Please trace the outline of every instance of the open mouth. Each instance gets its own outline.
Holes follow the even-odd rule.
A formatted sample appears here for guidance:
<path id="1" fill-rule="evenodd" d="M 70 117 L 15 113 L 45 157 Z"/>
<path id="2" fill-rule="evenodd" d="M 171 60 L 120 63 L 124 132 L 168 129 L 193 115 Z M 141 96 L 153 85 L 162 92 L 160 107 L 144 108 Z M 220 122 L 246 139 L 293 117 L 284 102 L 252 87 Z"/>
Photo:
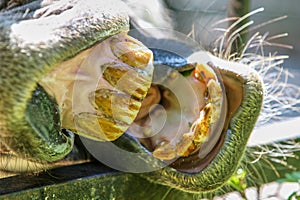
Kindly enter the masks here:
<path id="1" fill-rule="evenodd" d="M 187 63 L 174 69 L 171 65 L 157 64 L 152 65 L 152 52 L 141 43 L 123 33 L 108 38 L 90 50 L 74 71 L 72 63 L 79 63 L 73 60 L 69 61 L 71 65 L 64 63 L 65 68 L 59 67 L 44 76 L 40 83 L 48 92 L 54 96 L 61 108 L 62 126 L 93 141 L 82 139 L 89 152 L 100 160 L 98 156 L 108 153 L 108 159 L 118 159 L 118 156 L 114 157 L 114 150 L 105 148 L 101 145 L 122 139 L 122 148 L 130 152 L 133 144 L 136 151 L 146 153 L 163 164 L 151 172 L 148 167 L 144 175 L 147 179 L 188 191 L 209 191 L 221 186 L 234 173 L 243 154 L 249 136 L 253 128 L 261 107 L 263 93 L 260 79 L 256 72 L 247 66 L 222 60 L 204 52 L 198 52 L 187 58 Z M 177 182 L 181 176 L 188 181 L 182 183 Z M 212 174 L 217 176 L 206 178 L 206 174 Z M 131 136 L 138 145 L 132 143 Z M 131 137 L 123 137 L 124 133 Z M 122 162 L 127 156 L 122 156 Z M 83 57 L 79 55 L 73 59 Z M 117 163 L 122 166 L 126 163 Z"/>
<path id="2" fill-rule="evenodd" d="M 1 112 L 10 114 L 6 116 L 0 115 L 1 121 L 5 121 L 0 136 L 3 143 L 18 155 L 25 154 L 27 159 L 50 162 L 61 159 L 71 150 L 73 143 L 73 132 L 101 144 L 122 139 L 122 149 L 144 152 L 157 162 L 164 163 L 165 168 L 141 174 L 145 178 L 155 182 L 190 192 L 202 192 L 214 190 L 224 184 L 235 171 L 242 156 L 249 136 L 259 114 L 262 102 L 262 83 L 255 71 L 244 65 L 222 60 L 203 52 L 196 53 L 186 58 L 188 63 L 174 69 L 168 63 L 154 64 L 152 52 L 140 42 L 131 37 L 127 36 L 128 22 L 125 16 L 109 17 L 101 15 L 101 19 L 108 23 L 115 22 L 102 36 L 94 35 L 88 30 L 80 35 L 69 31 L 70 27 L 66 26 L 66 32 L 48 32 L 59 38 L 69 38 L 62 43 L 55 43 L 56 37 L 50 38 L 50 46 L 47 50 L 45 43 L 32 41 L 34 47 L 23 45 L 29 49 L 24 55 L 31 53 L 35 59 L 30 63 L 25 63 L 24 77 L 20 76 L 20 88 L 21 100 L 17 101 L 13 93 L 5 102 L 15 108 L 13 112 L 1 104 Z M 8 90 L 15 79 L 5 79 Z M 19 45 L 16 55 L 23 55 L 22 45 Z M 73 42 L 76 50 L 69 50 L 69 40 Z M 95 40 L 82 47 L 81 43 L 86 43 L 90 36 Z M 55 53 L 55 59 L 49 52 L 57 47 L 59 51 Z M 35 46 L 46 48 L 45 52 L 36 51 Z M 93 155 L 100 153 L 87 147 Z M 102 21 L 95 23 L 91 19 L 91 26 L 99 23 L 106 24 Z M 135 138 L 136 146 L 130 138 Z M 96 27 L 92 31 L 97 31 L 100 27 Z M 43 67 L 37 68 L 39 63 Z"/>
<path id="3" fill-rule="evenodd" d="M 226 181 L 236 170 L 245 150 L 247 142 L 261 109 L 263 98 L 263 92 L 262 83 L 257 73 L 247 66 L 242 64 L 226 61 L 215 57 L 206 52 L 198 51 L 187 58 L 187 63 L 198 63 L 196 64 L 189 64 L 190 73 L 183 73 L 185 78 L 196 93 L 196 98 L 186 95 L 184 99 L 189 101 L 185 104 L 189 106 L 189 112 L 184 114 L 182 121 L 185 125 L 185 129 L 176 135 L 173 126 L 178 127 L 176 116 L 173 111 L 179 115 L 186 109 L 184 106 L 179 109 L 174 109 L 178 103 L 178 95 L 175 95 L 163 86 L 156 86 L 161 98 L 158 108 L 163 106 L 168 114 L 170 111 L 170 123 L 166 122 L 165 126 L 160 133 L 146 139 L 140 139 L 140 142 L 152 152 L 154 157 L 158 158 L 169 164 L 169 167 L 153 172 L 148 173 L 142 176 L 151 180 L 183 190 L 193 192 L 202 192 L 214 190 L 226 183 Z M 145 120 L 141 119 L 139 120 L 147 124 L 148 115 Z M 176 79 L 173 73 L 168 79 Z M 179 185 L 178 180 L 184 180 Z M 183 88 L 188 91 L 188 86 Z M 213 81 L 211 86 L 209 81 Z M 181 87 L 179 91 L 183 91 Z M 155 108 L 151 110 L 155 112 Z M 189 136 L 187 140 L 185 136 Z"/>
<path id="4" fill-rule="evenodd" d="M 210 153 L 220 139 L 227 120 L 227 98 L 221 75 L 216 67 L 200 64 L 191 64 L 187 70 L 192 71 L 188 76 L 184 77 L 178 72 L 170 68 L 164 70 L 162 65 L 157 67 L 156 75 L 152 81 L 153 68 L 151 52 L 135 40 L 124 34 L 119 34 L 105 40 L 91 50 L 84 52 L 80 55 L 56 67 L 39 82 L 47 92 L 56 99 L 61 110 L 62 122 L 62 127 L 91 139 L 101 141 L 113 141 L 120 137 L 127 129 L 130 134 L 139 138 L 141 142 L 149 151 L 153 152 L 153 156 L 161 160 L 172 160 L 181 157 L 186 158 L 196 154 L 202 160 Z M 161 124 L 162 117 L 166 117 L 165 124 Z M 73 63 L 81 63 L 79 66 Z M 234 113 L 234 109 L 228 112 Z M 158 84 L 158 79 L 162 80 Z"/>
<path id="5" fill-rule="evenodd" d="M 170 70 L 165 76 L 163 82 L 152 85 L 147 96 L 143 102 L 141 110 L 135 120 L 135 124 L 129 128 L 129 133 L 138 137 L 143 145 L 152 152 L 154 157 L 164 161 L 177 160 L 171 165 L 177 169 L 183 170 L 182 160 L 186 160 L 194 155 L 201 160 L 208 156 L 219 140 L 226 121 L 227 109 L 227 100 L 225 90 L 223 83 L 219 81 L 221 77 L 217 75 L 210 66 L 201 64 L 190 65 L 192 71 L 189 76 L 184 77 L 178 72 L 174 70 Z M 159 70 L 161 78 L 163 70 Z M 156 66 L 161 69 L 164 66 Z M 154 79 L 159 79 L 155 76 Z"/>

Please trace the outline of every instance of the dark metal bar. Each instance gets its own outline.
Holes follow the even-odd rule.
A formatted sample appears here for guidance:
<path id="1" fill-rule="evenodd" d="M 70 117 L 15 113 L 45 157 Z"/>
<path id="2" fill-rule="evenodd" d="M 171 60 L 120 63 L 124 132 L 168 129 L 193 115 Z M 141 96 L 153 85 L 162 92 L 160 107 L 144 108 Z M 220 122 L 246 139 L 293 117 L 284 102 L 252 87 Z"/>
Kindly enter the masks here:
<path id="1" fill-rule="evenodd" d="M 80 179 L 86 177 L 93 176 L 97 174 L 113 174 L 117 173 L 116 171 L 98 163 L 94 162 L 89 162 L 91 163 L 86 163 L 58 168 L 43 172 L 39 174 L 33 175 L 35 174 L 29 175 L 21 175 L 0 179 L 0 196 L 3 195 L 18 192 L 25 190 L 48 186 L 54 184 L 66 183 L 66 182 L 75 180 L 76 179 Z"/>
<path id="2" fill-rule="evenodd" d="M 0 179 L 0 200 L 13 199 L 93 199 L 160 199 L 164 197 L 171 199 L 198 199 L 208 196 L 209 198 L 217 195 L 221 195 L 236 190 L 228 186 L 222 188 L 218 191 L 205 194 L 195 194 L 189 193 L 165 186 L 154 183 L 142 178 L 137 174 L 133 174 L 116 171 L 105 166 L 98 162 L 91 162 L 70 166 L 62 167 L 34 175 L 22 175 Z M 257 186 L 274 181 L 295 170 L 300 171 L 299 159 L 300 155 L 300 151 L 295 151 L 295 158 L 289 158 L 286 160 L 287 164 L 294 167 L 294 169 L 289 168 L 275 162 L 271 161 L 280 176 L 279 178 L 274 170 L 270 165 L 270 163 L 261 158 L 257 163 L 250 164 L 246 157 L 242 162 L 248 174 L 247 181 L 249 186 Z M 294 142 L 300 142 L 299 138 Z"/>

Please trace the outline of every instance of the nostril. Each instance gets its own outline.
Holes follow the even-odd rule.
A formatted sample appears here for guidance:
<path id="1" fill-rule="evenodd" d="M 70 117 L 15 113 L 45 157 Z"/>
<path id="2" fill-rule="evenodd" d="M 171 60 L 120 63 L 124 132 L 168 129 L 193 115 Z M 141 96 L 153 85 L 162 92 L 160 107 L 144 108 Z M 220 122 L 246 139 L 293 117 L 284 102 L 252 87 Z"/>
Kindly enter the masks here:
<path id="1" fill-rule="evenodd" d="M 32 96 L 30 100 L 27 105 L 25 112 L 26 118 L 27 120 L 32 126 L 40 135 L 44 140 L 50 141 L 55 138 L 51 137 L 53 133 L 57 131 L 58 130 L 60 131 L 61 126 L 60 117 L 60 112 L 58 107 L 56 104 L 55 100 L 50 97 L 41 86 L 38 85 L 36 89 L 32 94 Z"/>
<path id="2" fill-rule="evenodd" d="M 72 132 L 62 132 L 61 124 L 60 113 L 59 109 L 54 99 L 51 98 L 41 86 L 37 85 L 36 90 L 32 93 L 32 97 L 28 103 L 25 112 L 25 118 L 32 128 L 33 132 L 30 137 L 36 139 L 34 140 L 29 139 L 28 143 L 29 142 L 33 148 L 36 148 L 36 152 L 31 152 L 36 155 L 32 155 L 28 152 L 19 152 L 24 154 L 29 157 L 35 157 L 39 159 L 48 161 L 50 162 L 62 158 L 70 152 L 73 146 L 74 136 Z M 46 146 L 38 145 L 42 143 L 49 145 Z M 22 151 L 24 150 L 16 148 L 14 148 L 18 151 Z M 47 152 L 50 154 L 43 155 L 43 152 Z M 37 141 L 39 142 L 32 142 Z"/>

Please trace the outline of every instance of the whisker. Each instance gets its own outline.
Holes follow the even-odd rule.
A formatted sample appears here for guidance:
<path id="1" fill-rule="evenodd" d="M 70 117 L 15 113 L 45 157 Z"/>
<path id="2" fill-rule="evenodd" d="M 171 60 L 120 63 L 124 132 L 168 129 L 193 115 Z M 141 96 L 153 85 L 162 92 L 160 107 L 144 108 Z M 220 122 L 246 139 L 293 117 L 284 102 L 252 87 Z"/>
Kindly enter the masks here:
<path id="1" fill-rule="evenodd" d="M 225 31 L 228 29 L 224 28 L 214 28 L 215 31 L 227 32 Z"/>
<path id="2" fill-rule="evenodd" d="M 279 43 L 272 43 L 266 42 L 265 45 L 266 46 L 279 47 L 289 49 L 293 49 L 293 46 Z"/>
<path id="3" fill-rule="evenodd" d="M 195 39 L 195 25 L 193 22 L 191 30 L 187 35 L 187 37 L 189 37 L 193 39 L 194 41 Z"/>
<path id="4" fill-rule="evenodd" d="M 228 44 L 230 44 L 227 46 L 232 46 L 230 45 L 236 40 L 234 39 L 240 36 L 239 32 L 244 29 L 246 29 L 246 28 L 254 23 L 253 21 L 250 21 L 248 22 L 237 29 L 229 36 L 228 40 Z M 225 57 L 227 57 L 228 53 L 229 55 L 231 51 L 228 50 L 231 48 L 227 48 L 227 50 L 225 54 Z"/>
<path id="5" fill-rule="evenodd" d="M 248 40 L 241 53 L 241 56 L 242 58 L 249 47 L 250 45 L 254 40 L 256 38 L 259 36 L 259 32 L 256 33 Z"/>
<path id="6" fill-rule="evenodd" d="M 287 18 L 287 15 L 285 15 L 283 16 L 269 20 L 265 22 L 259 24 L 250 28 L 247 30 L 248 32 L 259 29 L 260 28 L 265 26 L 276 22 Z"/>
<path id="7" fill-rule="evenodd" d="M 271 36 L 268 38 L 267 39 L 268 41 L 280 38 L 287 37 L 288 35 L 288 33 L 281 33 L 283 34 L 279 34 L 272 36 Z"/>
<path id="8" fill-rule="evenodd" d="M 247 18 L 260 12 L 264 11 L 264 8 L 259 8 L 255 10 L 250 12 L 247 14 L 241 17 L 235 22 L 229 26 L 227 33 L 229 32 L 240 23 Z"/>
<path id="9" fill-rule="evenodd" d="M 211 25 L 213 27 L 214 27 L 220 24 L 232 21 L 235 21 L 239 19 L 239 17 L 229 17 L 224 19 L 223 19 L 216 22 Z"/>
<path id="10" fill-rule="evenodd" d="M 225 41 L 227 38 L 227 34 L 231 32 L 231 30 L 244 20 L 250 16 L 263 11 L 264 9 L 265 8 L 261 8 L 257 9 L 241 17 L 236 21 L 230 25 L 226 31 L 224 33 L 219 46 L 219 56 L 221 56 L 222 57 L 220 53 L 221 53 L 224 46 Z M 241 26 L 243 27 L 246 25 Z"/>

